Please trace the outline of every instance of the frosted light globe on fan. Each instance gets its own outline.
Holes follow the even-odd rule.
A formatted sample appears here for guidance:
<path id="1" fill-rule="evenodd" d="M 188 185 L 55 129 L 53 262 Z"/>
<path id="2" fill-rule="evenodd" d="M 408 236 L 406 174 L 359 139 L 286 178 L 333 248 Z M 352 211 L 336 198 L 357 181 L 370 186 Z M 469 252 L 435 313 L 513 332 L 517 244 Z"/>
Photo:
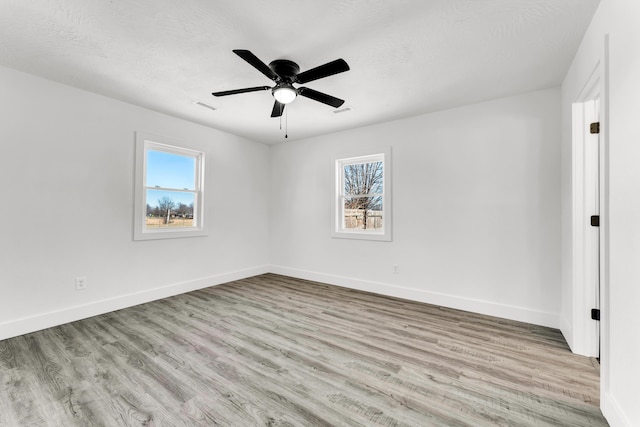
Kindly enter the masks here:
<path id="1" fill-rule="evenodd" d="M 282 104 L 288 104 L 294 101 L 297 96 L 297 91 L 292 85 L 288 84 L 281 84 L 273 88 L 272 94 L 277 101 Z"/>

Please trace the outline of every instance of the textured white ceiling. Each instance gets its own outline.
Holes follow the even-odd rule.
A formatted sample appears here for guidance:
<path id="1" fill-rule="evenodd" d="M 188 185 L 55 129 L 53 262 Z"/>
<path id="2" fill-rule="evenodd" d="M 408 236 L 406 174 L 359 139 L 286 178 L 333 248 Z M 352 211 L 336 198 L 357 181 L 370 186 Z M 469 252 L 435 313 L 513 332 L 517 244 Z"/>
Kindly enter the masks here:
<path id="1" fill-rule="evenodd" d="M 303 71 L 338 58 L 346 59 L 352 70 L 304 85 L 343 99 L 350 110 L 336 115 L 333 108 L 306 98 L 299 98 L 286 108 L 289 141 L 331 132 L 559 85 L 600 0 L 187 0 L 0 0 L 0 64 L 70 85 L 200 123 L 258 141 L 273 143 L 285 141 L 279 119 L 270 117 L 273 99 L 269 91 L 214 98 L 210 92 L 273 84 L 270 80 L 233 53 L 231 49 L 248 49 L 266 63 L 281 58 L 297 61 Z M 216 112 L 194 104 L 198 100 L 215 107 Z"/>

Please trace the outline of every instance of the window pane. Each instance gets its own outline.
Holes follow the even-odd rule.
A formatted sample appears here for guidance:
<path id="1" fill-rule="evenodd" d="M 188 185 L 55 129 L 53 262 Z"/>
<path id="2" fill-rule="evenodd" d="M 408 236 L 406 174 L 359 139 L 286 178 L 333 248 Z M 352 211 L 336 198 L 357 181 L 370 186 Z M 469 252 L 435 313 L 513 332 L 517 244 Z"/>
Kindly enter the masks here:
<path id="1" fill-rule="evenodd" d="M 368 163 L 362 163 L 345 165 L 343 169 L 344 177 L 344 195 L 350 195 L 381 194 L 383 191 L 383 162 L 372 162 Z"/>
<path id="2" fill-rule="evenodd" d="M 391 241 L 391 224 L 392 210 L 390 206 L 391 176 L 390 162 L 391 156 L 391 148 L 386 148 L 377 153 L 372 152 L 346 158 L 335 158 L 335 192 L 333 200 L 334 211 L 332 215 L 332 237 L 340 238 L 385 241 Z"/>
<path id="3" fill-rule="evenodd" d="M 195 189 L 195 158 L 193 157 L 174 154 L 161 151 L 151 150 L 147 150 L 146 187 L 157 187 L 183 189 L 187 189 L 191 190 Z"/>
<path id="4" fill-rule="evenodd" d="M 373 197 L 345 197 L 344 202 L 344 222 L 343 229 L 379 230 L 383 230 L 383 200 L 382 196 L 377 196 Z"/>
<path id="5" fill-rule="evenodd" d="M 153 228 L 180 227 L 193 227 L 195 199 L 195 194 L 193 193 L 157 190 L 146 190 L 146 228 Z"/>

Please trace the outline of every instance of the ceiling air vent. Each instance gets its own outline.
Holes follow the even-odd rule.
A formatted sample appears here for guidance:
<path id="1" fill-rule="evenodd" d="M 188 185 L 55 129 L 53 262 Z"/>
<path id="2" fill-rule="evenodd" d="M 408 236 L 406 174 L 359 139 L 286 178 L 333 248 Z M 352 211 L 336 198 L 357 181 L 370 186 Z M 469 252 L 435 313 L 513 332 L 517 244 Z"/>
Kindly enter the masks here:
<path id="1" fill-rule="evenodd" d="M 334 114 L 342 113 L 352 110 L 348 107 L 346 107 L 344 108 L 338 109 L 333 111 Z"/>
<path id="2" fill-rule="evenodd" d="M 202 102 L 198 101 L 197 100 L 194 104 L 211 110 L 214 111 L 216 110 L 216 108 L 212 106 Z"/>

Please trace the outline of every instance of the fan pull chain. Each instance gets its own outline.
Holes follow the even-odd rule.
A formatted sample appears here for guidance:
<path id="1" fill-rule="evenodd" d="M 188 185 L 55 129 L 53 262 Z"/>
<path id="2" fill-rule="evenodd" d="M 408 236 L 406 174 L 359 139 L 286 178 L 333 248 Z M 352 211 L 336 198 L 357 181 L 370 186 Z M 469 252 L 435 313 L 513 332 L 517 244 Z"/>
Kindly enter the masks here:
<path id="1" fill-rule="evenodd" d="M 285 139 L 289 138 L 288 137 L 288 109 L 285 109 Z"/>

